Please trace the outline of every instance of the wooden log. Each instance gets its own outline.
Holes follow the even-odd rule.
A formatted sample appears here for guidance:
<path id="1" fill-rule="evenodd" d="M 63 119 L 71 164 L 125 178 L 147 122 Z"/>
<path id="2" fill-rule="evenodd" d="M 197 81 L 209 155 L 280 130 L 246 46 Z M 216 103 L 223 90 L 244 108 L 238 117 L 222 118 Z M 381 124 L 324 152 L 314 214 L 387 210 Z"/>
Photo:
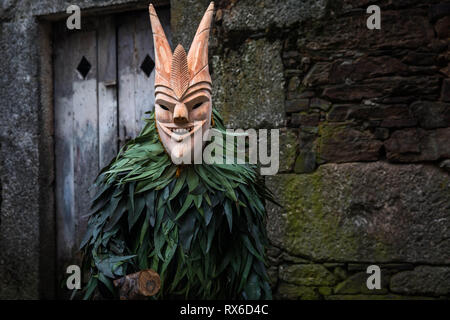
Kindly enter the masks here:
<path id="1" fill-rule="evenodd" d="M 160 288 L 160 278 L 158 274 L 154 270 L 149 269 L 130 274 L 118 279 L 113 281 L 115 287 L 119 287 L 120 300 L 140 300 L 153 295 L 157 294 Z"/>

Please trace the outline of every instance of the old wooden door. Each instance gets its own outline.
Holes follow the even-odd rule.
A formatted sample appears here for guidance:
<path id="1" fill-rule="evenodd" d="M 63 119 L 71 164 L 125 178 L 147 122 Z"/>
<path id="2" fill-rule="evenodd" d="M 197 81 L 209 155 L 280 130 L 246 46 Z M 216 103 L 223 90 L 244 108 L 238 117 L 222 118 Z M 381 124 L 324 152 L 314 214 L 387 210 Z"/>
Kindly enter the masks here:
<path id="1" fill-rule="evenodd" d="M 90 199 L 95 191 L 91 186 L 99 170 L 115 156 L 119 147 L 127 140 L 137 135 L 143 126 L 144 112 L 152 110 L 154 101 L 154 53 L 148 11 L 142 11 L 88 18 L 81 18 L 81 30 L 75 31 L 66 29 L 65 21 L 55 25 L 54 48 L 54 80 L 56 189 L 57 277 L 61 282 L 68 265 L 80 263 L 79 245 L 85 231 L 87 220 L 84 216 L 89 213 Z M 169 10 L 159 9 L 158 14 L 170 43 Z"/>

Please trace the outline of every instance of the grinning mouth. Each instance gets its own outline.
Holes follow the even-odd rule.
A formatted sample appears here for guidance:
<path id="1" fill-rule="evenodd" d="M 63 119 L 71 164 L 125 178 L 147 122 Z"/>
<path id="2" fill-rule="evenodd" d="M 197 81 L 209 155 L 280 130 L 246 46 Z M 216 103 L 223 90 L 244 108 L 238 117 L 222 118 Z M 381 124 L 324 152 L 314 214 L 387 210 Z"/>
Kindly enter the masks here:
<path id="1" fill-rule="evenodd" d="M 195 123 L 187 125 L 185 125 L 181 127 L 176 125 L 172 123 L 163 123 L 158 121 L 158 123 L 161 127 L 165 133 L 175 140 L 175 141 L 180 142 L 186 138 L 187 137 L 195 133 L 198 129 L 202 127 L 206 120 L 201 120 L 203 121 L 195 121 Z"/>
<path id="2" fill-rule="evenodd" d="M 192 131 L 194 127 L 192 126 L 193 127 L 181 128 L 169 128 L 170 131 L 174 134 L 183 135 L 187 133 Z"/>

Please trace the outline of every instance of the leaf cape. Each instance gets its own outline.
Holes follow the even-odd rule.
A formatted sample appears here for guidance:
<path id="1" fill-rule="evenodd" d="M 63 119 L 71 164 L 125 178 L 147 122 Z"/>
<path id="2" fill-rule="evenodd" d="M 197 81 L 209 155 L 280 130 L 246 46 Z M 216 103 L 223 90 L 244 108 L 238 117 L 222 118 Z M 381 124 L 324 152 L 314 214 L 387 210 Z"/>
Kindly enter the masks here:
<path id="1" fill-rule="evenodd" d="M 271 293 L 265 266 L 265 248 L 268 243 L 265 228 L 265 212 L 264 203 L 266 199 L 273 201 L 271 194 L 265 187 L 261 177 L 256 172 L 256 167 L 248 164 L 201 164 L 177 166 L 172 163 L 159 140 L 154 120 L 155 113 L 151 112 L 140 135 L 126 144 L 115 158 L 100 173 L 95 183 L 98 192 L 93 199 L 87 230 L 80 246 L 83 253 L 83 270 L 90 276 L 82 292 L 84 300 L 100 296 L 117 299 L 118 293 L 111 282 L 115 279 L 137 271 L 150 268 L 159 273 L 161 280 L 161 288 L 155 299 L 271 299 Z M 213 110 L 214 127 L 222 132 L 226 131 L 219 113 Z"/>

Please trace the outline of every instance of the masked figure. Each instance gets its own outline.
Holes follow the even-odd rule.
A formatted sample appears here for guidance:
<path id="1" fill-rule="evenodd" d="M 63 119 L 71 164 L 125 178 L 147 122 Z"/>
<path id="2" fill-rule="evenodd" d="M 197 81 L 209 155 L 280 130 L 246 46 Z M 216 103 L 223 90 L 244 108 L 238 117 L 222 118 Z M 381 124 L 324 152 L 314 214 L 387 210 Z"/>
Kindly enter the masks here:
<path id="1" fill-rule="evenodd" d="M 207 134 L 210 127 L 212 110 L 211 91 L 211 79 L 208 66 L 208 41 L 211 22 L 213 14 L 213 3 L 211 3 L 206 12 L 199 26 L 187 56 L 183 47 L 179 44 L 174 51 L 173 55 L 163 29 L 152 5 L 150 5 L 150 17 L 153 34 L 156 64 L 155 83 L 155 112 L 156 124 L 162 144 L 175 163 L 192 163 L 195 157 L 201 157 L 202 136 Z M 194 145 L 200 146 L 195 151 Z"/>
<path id="2" fill-rule="evenodd" d="M 130 291 L 141 271 L 151 269 L 160 277 L 160 291 L 152 298 L 223 299 L 271 299 L 271 293 L 264 261 L 267 240 L 264 223 L 265 219 L 264 200 L 273 200 L 253 166 L 246 164 L 191 164 L 193 159 L 200 156 L 204 146 L 202 135 L 207 135 L 210 130 L 226 133 L 220 114 L 212 108 L 211 81 L 208 66 L 208 39 L 213 13 L 213 2 L 204 15 L 188 53 L 180 45 L 172 52 L 153 6 L 149 8 L 155 51 L 155 109 L 146 120 L 146 125 L 138 137 L 128 142 L 110 164 L 101 171 L 96 181 L 98 193 L 93 199 L 92 211 L 85 236 L 81 243 L 84 271 L 90 275 L 88 283 L 84 287 L 84 298 L 91 298 L 97 295 L 113 298 L 123 294 L 123 287 Z"/>

